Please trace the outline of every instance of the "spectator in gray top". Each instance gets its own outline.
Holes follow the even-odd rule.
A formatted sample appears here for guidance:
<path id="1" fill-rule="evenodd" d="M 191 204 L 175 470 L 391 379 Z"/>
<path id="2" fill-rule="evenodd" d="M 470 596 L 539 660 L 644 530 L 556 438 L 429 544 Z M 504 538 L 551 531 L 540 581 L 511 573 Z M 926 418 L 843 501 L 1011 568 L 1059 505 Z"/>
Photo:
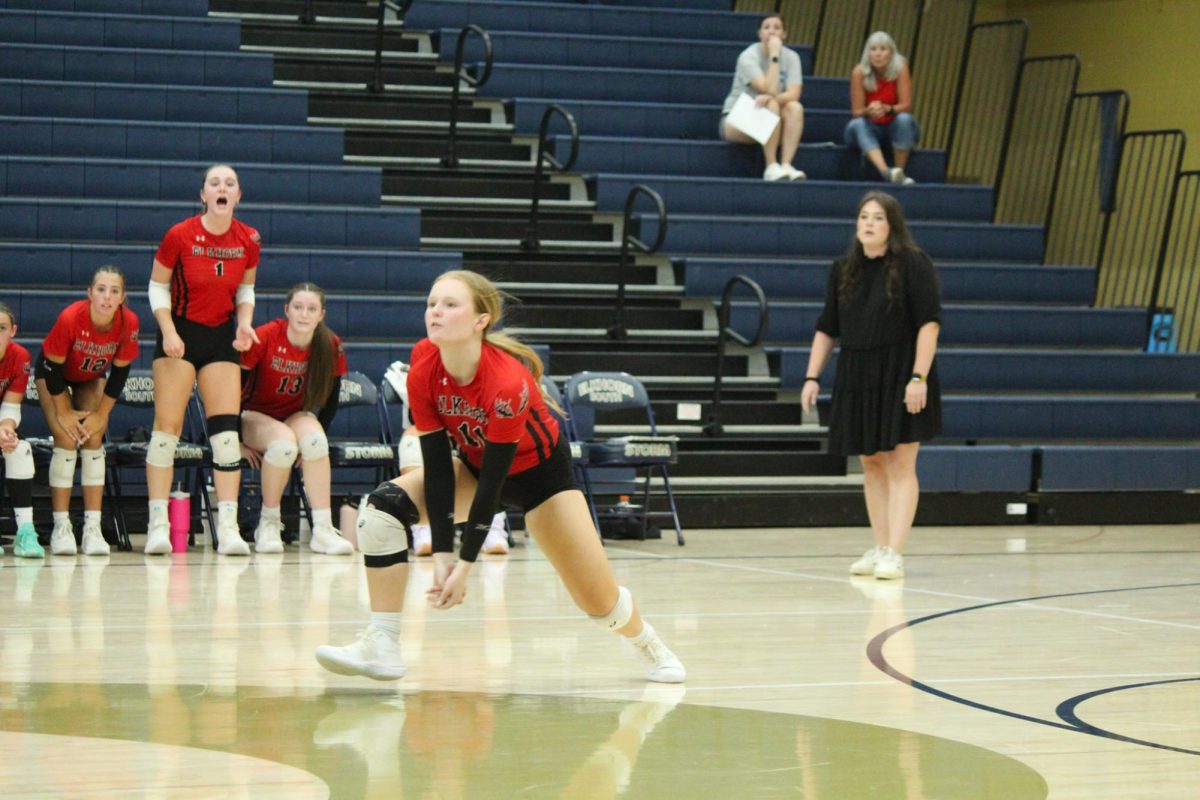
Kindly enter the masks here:
<path id="1" fill-rule="evenodd" d="M 739 55 L 731 89 L 725 101 L 719 126 L 720 137 L 727 141 L 745 144 L 758 144 L 755 140 L 727 123 L 727 117 L 741 94 L 751 95 L 759 107 L 766 107 L 779 116 L 781 123 L 762 147 L 766 166 L 763 176 L 768 181 L 805 179 L 806 175 L 791 164 L 797 150 L 803 129 L 804 113 L 800 100 L 802 85 L 801 61 L 797 52 L 783 46 L 786 35 L 782 18 L 777 15 L 763 17 L 759 29 L 759 43 L 749 46 Z"/>

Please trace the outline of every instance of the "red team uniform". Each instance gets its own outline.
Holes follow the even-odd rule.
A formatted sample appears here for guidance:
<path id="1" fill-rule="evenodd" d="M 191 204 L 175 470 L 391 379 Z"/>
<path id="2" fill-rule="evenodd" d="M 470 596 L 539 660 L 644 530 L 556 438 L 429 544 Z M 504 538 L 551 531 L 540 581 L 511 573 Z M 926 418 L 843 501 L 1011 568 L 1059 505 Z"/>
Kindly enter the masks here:
<path id="1" fill-rule="evenodd" d="M 62 375 L 68 383 L 84 383 L 104 376 L 115 360 L 133 362 L 139 355 L 139 321 L 135 313 L 122 305 L 109 330 L 101 332 L 96 329 L 91 319 L 89 300 L 80 300 L 73 303 L 61 312 L 55 324 L 42 343 L 42 354 L 56 360 L 65 359 Z"/>
<path id="2" fill-rule="evenodd" d="M 539 388 L 528 370 L 512 355 L 486 342 L 482 346 L 480 363 L 474 381 L 460 387 L 444 369 L 438 348 L 426 338 L 414 345 L 407 384 L 414 425 L 421 431 L 445 429 L 466 461 L 476 469 L 481 468 L 485 441 L 501 443 L 518 442 L 517 452 L 508 474 L 515 475 L 549 460 L 559 436 L 558 424 L 547 408 Z"/>
<path id="3" fill-rule="evenodd" d="M 234 310 L 236 291 L 246 271 L 258 266 L 262 240 L 256 230 L 235 219 L 227 232 L 220 235 L 211 234 L 202 224 L 200 215 L 182 221 L 171 227 L 165 235 L 155 256 L 158 262 L 172 271 L 171 284 L 171 315 L 212 327 L 228 323 Z"/>
<path id="4" fill-rule="evenodd" d="M 307 374 L 310 349 L 301 349 L 291 344 L 287 337 L 287 319 L 276 319 L 255 329 L 260 342 L 241 354 L 241 365 L 252 371 L 243 391 L 242 410 L 254 410 L 281 421 L 303 409 L 305 378 Z M 341 340 L 335 334 L 332 339 L 334 352 L 334 371 L 339 377 L 347 373 L 347 365 Z"/>
<path id="5" fill-rule="evenodd" d="M 31 356 L 27 349 L 14 341 L 10 341 L 4 356 L 0 361 L 0 398 L 10 392 L 14 393 L 25 394 L 31 372 Z"/>

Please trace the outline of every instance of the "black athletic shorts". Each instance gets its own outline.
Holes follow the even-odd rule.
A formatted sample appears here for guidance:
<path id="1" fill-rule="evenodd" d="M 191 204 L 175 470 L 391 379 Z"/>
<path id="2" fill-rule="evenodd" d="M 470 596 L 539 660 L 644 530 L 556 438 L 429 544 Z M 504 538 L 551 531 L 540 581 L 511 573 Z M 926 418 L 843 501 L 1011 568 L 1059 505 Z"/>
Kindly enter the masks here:
<path id="1" fill-rule="evenodd" d="M 506 477 L 501 495 L 501 506 L 525 513 L 537 507 L 556 494 L 578 488 L 572 463 L 569 441 L 561 432 L 548 460 L 521 472 Z M 469 463 L 464 462 L 468 470 L 478 479 L 480 471 Z"/>
<path id="2" fill-rule="evenodd" d="M 215 326 L 208 326 L 179 317 L 171 316 L 177 332 L 183 341 L 185 349 L 183 359 L 191 363 L 198 372 L 203 367 L 211 363 L 230 362 L 240 365 L 240 355 L 233 345 L 237 329 L 236 318 L 231 317 L 229 322 Z M 163 347 L 163 338 L 161 329 L 157 332 L 154 355 L 155 359 L 166 357 Z"/>

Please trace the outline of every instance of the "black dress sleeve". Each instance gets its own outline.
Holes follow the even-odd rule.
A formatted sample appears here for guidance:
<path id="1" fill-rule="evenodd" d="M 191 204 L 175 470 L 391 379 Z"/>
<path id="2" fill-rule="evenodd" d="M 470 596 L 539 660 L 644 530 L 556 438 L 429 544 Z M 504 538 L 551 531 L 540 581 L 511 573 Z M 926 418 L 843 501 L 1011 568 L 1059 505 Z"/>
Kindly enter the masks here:
<path id="1" fill-rule="evenodd" d="M 840 334 L 840 322 L 838 304 L 838 281 L 841 265 L 841 261 L 835 261 L 831 268 L 827 282 L 825 304 L 823 309 L 815 325 L 816 330 L 826 334 L 833 338 L 838 338 Z"/>
<path id="2" fill-rule="evenodd" d="M 930 258 L 922 251 L 918 251 L 907 259 L 908 267 L 905 279 L 905 292 L 909 315 L 917 329 L 930 322 L 941 323 L 941 307 L 940 288 L 936 270 Z"/>

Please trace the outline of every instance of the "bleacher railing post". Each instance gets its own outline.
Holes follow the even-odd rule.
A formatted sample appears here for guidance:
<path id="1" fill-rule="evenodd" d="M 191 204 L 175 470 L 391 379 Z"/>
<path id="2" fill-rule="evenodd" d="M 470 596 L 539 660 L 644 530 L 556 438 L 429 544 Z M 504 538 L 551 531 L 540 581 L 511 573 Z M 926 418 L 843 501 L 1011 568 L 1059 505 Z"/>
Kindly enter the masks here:
<path id="1" fill-rule="evenodd" d="M 549 161 L 556 171 L 565 172 L 572 167 L 578 156 L 579 142 L 578 127 L 572 115 L 559 104 L 550 104 L 546 108 L 540 121 L 533 179 L 530 216 L 525 235 L 521 242 L 522 250 L 533 251 L 540 249 L 540 239 L 538 231 L 540 208 L 540 191 L 545 162 Z M 561 163 L 546 151 L 547 138 L 551 119 L 556 114 L 562 117 L 569 127 L 571 139 L 571 153 L 566 162 Z"/>
<path id="2" fill-rule="evenodd" d="M 745 275 L 739 274 L 729 279 L 724 288 L 718 314 L 718 345 L 716 373 L 714 378 L 713 401 L 703 430 L 706 436 L 720 436 L 724 433 L 721 421 L 721 398 L 727 341 L 730 337 L 745 347 L 754 347 L 760 342 L 766 331 L 769 317 L 769 308 L 765 293 L 759 284 Z M 759 309 L 759 321 L 757 329 L 753 337 L 749 339 L 743 336 L 730 325 L 732 292 L 739 284 L 747 286 L 755 295 Z"/>
<path id="3" fill-rule="evenodd" d="M 628 333 L 624 324 L 626 293 L 626 270 L 631 248 L 636 248 L 640 253 L 649 255 L 657 251 L 665 239 L 667 228 L 667 215 L 664 202 L 660 194 L 641 183 L 631 189 L 626 198 L 622 227 L 621 249 L 618 262 L 617 281 L 617 298 L 614 324 L 606 331 L 610 339 L 624 340 Z M 655 203 L 658 216 L 657 236 L 653 245 L 647 245 L 632 234 L 634 204 L 639 194 L 645 194 Z"/>
<path id="4" fill-rule="evenodd" d="M 441 161 L 443 167 L 454 168 L 458 166 L 456 142 L 460 100 L 460 88 L 464 81 L 476 89 L 486 83 L 490 76 L 493 64 L 493 51 L 491 39 L 487 31 L 474 23 L 463 28 L 458 35 L 455 54 L 454 81 L 452 92 L 447 150 Z M 474 33 L 482 40 L 484 47 L 484 68 L 482 74 L 477 77 L 465 72 L 463 67 L 465 43 L 469 33 Z"/>
<path id="5" fill-rule="evenodd" d="M 405 14 L 412 4 L 414 0 L 379 0 L 376 33 L 375 49 L 372 76 L 366 88 L 373 93 L 382 93 L 385 89 L 386 84 L 383 75 L 383 55 L 386 15 L 388 10 L 394 11 L 398 21 L 403 22 Z"/>

